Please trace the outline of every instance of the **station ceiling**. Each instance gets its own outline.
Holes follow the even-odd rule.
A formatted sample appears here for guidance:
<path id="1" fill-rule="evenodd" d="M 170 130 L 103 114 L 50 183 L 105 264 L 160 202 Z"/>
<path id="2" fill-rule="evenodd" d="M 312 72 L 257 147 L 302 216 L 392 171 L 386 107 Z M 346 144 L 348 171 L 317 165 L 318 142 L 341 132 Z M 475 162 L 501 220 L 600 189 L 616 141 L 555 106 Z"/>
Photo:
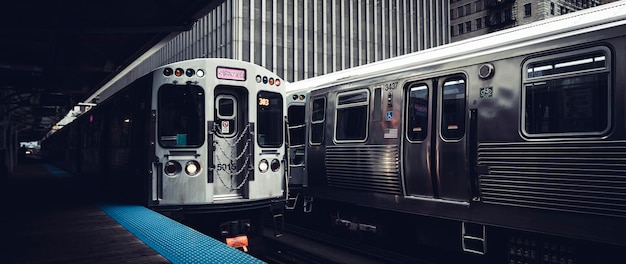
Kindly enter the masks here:
<path id="1" fill-rule="evenodd" d="M 18 133 L 18 141 L 38 141 L 78 103 L 84 101 L 109 80 L 158 42 L 175 33 L 189 30 L 197 19 L 205 15 L 224 0 L 188 0 L 184 1 L 162 0 L 112 0 L 104 1 L 64 0 L 58 1 L 10 1 L 2 4 L 0 11 L 0 122 L 11 124 Z"/>

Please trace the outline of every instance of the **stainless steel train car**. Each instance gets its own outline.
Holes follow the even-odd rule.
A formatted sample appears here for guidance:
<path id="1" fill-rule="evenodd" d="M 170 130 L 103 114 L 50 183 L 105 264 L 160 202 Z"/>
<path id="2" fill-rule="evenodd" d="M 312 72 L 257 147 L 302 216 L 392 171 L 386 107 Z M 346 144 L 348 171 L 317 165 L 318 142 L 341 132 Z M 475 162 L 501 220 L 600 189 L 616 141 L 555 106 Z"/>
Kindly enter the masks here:
<path id="1" fill-rule="evenodd" d="M 46 158 L 75 174 L 85 178 L 105 195 L 125 201 L 141 204 L 172 217 L 192 221 L 201 226 L 225 225 L 210 231 L 225 235 L 237 235 L 252 228 L 250 222 L 266 212 L 273 202 L 283 202 L 285 169 L 284 82 L 275 74 L 259 66 L 246 62 L 224 59 L 195 59 L 165 65 L 136 80 L 52 135 L 42 143 Z M 204 224 L 217 221 L 214 225 Z"/>
<path id="2" fill-rule="evenodd" d="M 327 223 L 338 232 L 365 243 L 383 243 L 410 252 L 420 244 L 499 263 L 606 263 L 626 250 L 626 81 L 626 2 L 620 1 L 577 12 L 320 77 L 291 84 L 292 89 L 308 89 L 305 110 L 306 137 L 305 150 L 306 194 L 314 198 L 312 214 L 331 221 L 316 219 L 313 224 Z"/>

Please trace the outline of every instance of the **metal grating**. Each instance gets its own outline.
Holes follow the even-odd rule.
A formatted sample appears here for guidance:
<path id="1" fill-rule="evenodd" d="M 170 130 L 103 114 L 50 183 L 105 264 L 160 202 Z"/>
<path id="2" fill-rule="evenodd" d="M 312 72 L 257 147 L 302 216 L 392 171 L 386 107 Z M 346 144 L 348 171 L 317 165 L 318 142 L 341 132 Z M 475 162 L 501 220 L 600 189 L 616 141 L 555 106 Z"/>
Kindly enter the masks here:
<path id="1" fill-rule="evenodd" d="M 626 141 L 591 142 L 529 142 L 507 143 L 480 143 L 478 153 L 478 166 L 484 166 L 488 169 L 480 175 L 480 189 L 483 201 L 487 203 L 594 214 L 626 217 Z"/>
<path id="2" fill-rule="evenodd" d="M 361 190 L 378 193 L 393 194 L 401 194 L 399 170 L 399 161 L 398 146 L 392 145 L 360 145 L 358 146 L 330 146 L 326 148 L 326 173 L 328 182 L 328 186 L 347 189 Z"/>

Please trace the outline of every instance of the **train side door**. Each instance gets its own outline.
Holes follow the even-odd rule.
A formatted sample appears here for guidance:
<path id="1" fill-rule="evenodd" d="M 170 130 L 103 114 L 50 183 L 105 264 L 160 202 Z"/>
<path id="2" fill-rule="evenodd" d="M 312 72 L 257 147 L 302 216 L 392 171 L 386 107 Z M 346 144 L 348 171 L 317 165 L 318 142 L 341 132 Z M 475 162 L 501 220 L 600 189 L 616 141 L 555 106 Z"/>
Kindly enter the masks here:
<path id="1" fill-rule="evenodd" d="M 214 178 L 214 200 L 223 200 L 243 198 L 245 185 L 251 173 L 248 168 L 252 160 L 249 153 L 252 144 L 246 112 L 247 107 L 247 94 L 246 90 L 240 87 L 224 86 L 218 86 L 215 90 L 215 133 L 213 133 L 214 150 L 213 150 Z"/>
<path id="2" fill-rule="evenodd" d="M 412 196 L 461 201 L 469 200 L 469 176 L 467 171 L 466 128 L 467 111 L 466 106 L 466 81 L 463 75 L 454 75 L 442 78 L 408 83 L 405 86 L 405 124 L 404 128 L 402 164 L 407 196 Z"/>

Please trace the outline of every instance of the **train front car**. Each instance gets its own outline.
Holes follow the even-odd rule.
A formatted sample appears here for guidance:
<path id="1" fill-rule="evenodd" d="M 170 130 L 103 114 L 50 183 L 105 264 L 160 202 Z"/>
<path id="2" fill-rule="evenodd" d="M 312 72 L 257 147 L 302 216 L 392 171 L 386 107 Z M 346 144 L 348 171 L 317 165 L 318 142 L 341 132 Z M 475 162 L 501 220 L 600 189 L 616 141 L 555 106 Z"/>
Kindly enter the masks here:
<path id="1" fill-rule="evenodd" d="M 155 70 L 153 80 L 152 115 L 155 126 L 153 143 L 155 156 L 152 173 L 152 208 L 174 218 L 180 218 L 190 225 L 212 235 L 228 238 L 244 235 L 261 229 L 263 216 L 277 203 L 279 208 L 283 200 L 285 166 L 284 125 L 283 119 L 284 83 L 276 75 L 261 67 L 250 63 L 225 59 L 196 59 L 163 66 Z"/>

